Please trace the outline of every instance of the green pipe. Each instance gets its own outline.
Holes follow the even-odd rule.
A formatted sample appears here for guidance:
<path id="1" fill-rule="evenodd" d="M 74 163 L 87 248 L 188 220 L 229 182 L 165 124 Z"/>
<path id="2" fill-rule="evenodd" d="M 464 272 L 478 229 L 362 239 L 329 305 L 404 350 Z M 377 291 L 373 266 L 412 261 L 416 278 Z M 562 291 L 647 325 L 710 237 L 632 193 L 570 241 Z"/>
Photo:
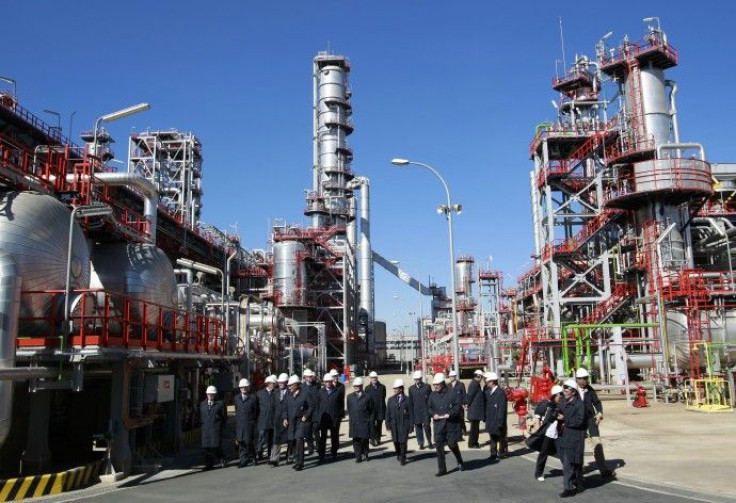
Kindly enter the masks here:
<path id="1" fill-rule="evenodd" d="M 535 136 L 539 133 L 541 129 L 544 129 L 549 127 L 553 125 L 555 123 L 549 122 L 540 122 L 535 128 Z"/>

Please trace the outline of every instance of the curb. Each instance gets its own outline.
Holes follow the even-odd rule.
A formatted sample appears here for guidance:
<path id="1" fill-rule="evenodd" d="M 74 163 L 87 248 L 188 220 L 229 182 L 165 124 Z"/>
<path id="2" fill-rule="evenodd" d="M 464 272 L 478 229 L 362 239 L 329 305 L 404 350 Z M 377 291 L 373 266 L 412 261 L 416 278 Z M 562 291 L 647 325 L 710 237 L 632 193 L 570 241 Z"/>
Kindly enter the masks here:
<path id="1" fill-rule="evenodd" d="M 62 472 L 9 479 L 0 481 L 0 502 L 17 501 L 25 499 L 58 494 L 83 488 L 99 481 L 99 475 L 104 459 L 95 462 L 68 470 Z"/>

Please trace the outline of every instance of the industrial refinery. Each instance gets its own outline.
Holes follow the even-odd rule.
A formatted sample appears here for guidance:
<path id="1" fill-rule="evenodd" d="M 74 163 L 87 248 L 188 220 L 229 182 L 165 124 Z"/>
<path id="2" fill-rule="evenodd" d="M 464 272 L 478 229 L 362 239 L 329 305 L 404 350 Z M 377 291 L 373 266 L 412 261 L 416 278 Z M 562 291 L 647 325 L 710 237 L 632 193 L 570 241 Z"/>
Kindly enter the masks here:
<path id="1" fill-rule="evenodd" d="M 736 237 L 736 164 L 707 158 L 707 137 L 681 137 L 677 108 L 678 93 L 698 93 L 698 89 L 680 89 L 669 73 L 681 60 L 657 18 L 638 41 L 606 35 L 552 76 L 551 91 L 540 81 L 538 94 L 552 99 L 557 119 L 538 123 L 527 152 L 518 152 L 518 169 L 529 169 L 529 185 L 510 188 L 529 201 L 530 227 L 518 230 L 533 235 L 532 266 L 517 279 L 476 259 L 497 250 L 479 250 L 454 257 L 451 214 L 461 211 L 450 202 L 439 210 L 450 225 L 451 280 L 445 285 L 414 277 L 381 252 L 371 225 L 371 191 L 388 191 L 353 169 L 353 95 L 350 58 L 327 50 L 315 53 L 310 74 L 292 76 L 312 91 L 311 173 L 302 170 L 306 199 L 303 214 L 273 220 L 268 242 L 261 248 L 245 248 L 239 236 L 203 221 L 209 174 L 204 143 L 190 129 L 145 129 L 114 140 L 104 125 L 156 106 L 143 103 L 100 116 L 94 128 L 73 139 L 44 121 L 11 91 L 0 91 L 0 405 L 0 472 L 21 476 L 106 459 L 102 471 L 131 474 L 154 455 L 179 452 L 198 443 L 197 409 L 209 384 L 229 395 L 243 376 L 259 388 L 269 375 L 313 369 L 319 376 L 334 369 L 349 379 L 385 365 L 387 348 L 397 347 L 376 315 L 375 264 L 408 286 L 430 308 L 413 314 L 411 352 L 403 356 L 407 370 L 430 374 L 457 369 L 463 378 L 479 368 L 502 375 L 524 431 L 528 406 L 548 397 L 552 381 L 585 366 L 602 389 L 627 396 L 639 387 L 651 398 L 701 412 L 732 410 L 736 351 L 736 280 L 731 245 Z M 120 162 L 112 148 L 116 141 L 125 156 Z M 376 110 L 355 110 L 364 116 Z"/>

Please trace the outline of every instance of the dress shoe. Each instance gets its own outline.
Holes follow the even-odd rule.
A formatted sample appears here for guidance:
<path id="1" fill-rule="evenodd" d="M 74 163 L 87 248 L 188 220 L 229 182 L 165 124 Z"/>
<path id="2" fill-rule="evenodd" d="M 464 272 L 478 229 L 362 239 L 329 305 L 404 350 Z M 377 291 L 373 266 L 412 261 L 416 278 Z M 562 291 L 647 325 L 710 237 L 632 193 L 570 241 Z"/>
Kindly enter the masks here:
<path id="1" fill-rule="evenodd" d="M 576 493 L 579 494 L 583 493 L 585 491 L 585 487 L 581 485 L 576 488 Z"/>
<path id="2" fill-rule="evenodd" d="M 458 470 L 462 472 L 463 471 L 465 471 L 464 463 L 460 463 L 458 466 Z"/>
<path id="3" fill-rule="evenodd" d="M 601 477 L 605 479 L 612 479 L 616 478 L 616 473 L 610 470 L 606 470 L 605 472 L 601 473 Z"/>
<path id="4" fill-rule="evenodd" d="M 559 496 L 562 498 L 566 498 L 574 496 L 576 494 L 575 491 L 568 490 L 564 490 Z"/>
<path id="5" fill-rule="evenodd" d="M 401 459 L 400 462 L 401 466 L 405 466 L 407 464 L 407 460 L 405 459 Z"/>
<path id="6" fill-rule="evenodd" d="M 302 471 L 303 469 L 303 465 L 299 464 L 301 465 L 295 465 L 294 469 L 297 471 Z"/>
<path id="7" fill-rule="evenodd" d="M 361 463 L 363 461 L 362 456 L 360 456 L 355 459 L 355 463 Z"/>
<path id="8" fill-rule="evenodd" d="M 225 468 L 227 465 L 226 461 L 223 458 L 222 460 L 221 458 L 220 463 L 221 468 Z"/>
<path id="9" fill-rule="evenodd" d="M 419 447 L 420 450 L 424 450 L 425 448 L 426 447 L 422 444 L 420 444 Z"/>
<path id="10" fill-rule="evenodd" d="M 245 464 L 247 463 L 238 463 L 238 466 L 237 464 L 238 469 L 242 468 L 248 465 Z"/>
<path id="11" fill-rule="evenodd" d="M 274 468 L 278 467 L 279 465 L 279 463 L 277 462 L 269 462 L 270 465 Z"/>
<path id="12" fill-rule="evenodd" d="M 434 444 L 430 443 L 429 442 L 428 447 L 429 449 L 433 449 L 435 448 Z"/>
<path id="13" fill-rule="evenodd" d="M 367 462 L 369 461 L 369 457 L 366 453 L 363 457 L 365 459 L 363 460 Z"/>
<path id="14" fill-rule="evenodd" d="M 446 475 L 448 472 L 445 470 L 441 470 L 435 474 L 436 477 L 440 477 Z"/>

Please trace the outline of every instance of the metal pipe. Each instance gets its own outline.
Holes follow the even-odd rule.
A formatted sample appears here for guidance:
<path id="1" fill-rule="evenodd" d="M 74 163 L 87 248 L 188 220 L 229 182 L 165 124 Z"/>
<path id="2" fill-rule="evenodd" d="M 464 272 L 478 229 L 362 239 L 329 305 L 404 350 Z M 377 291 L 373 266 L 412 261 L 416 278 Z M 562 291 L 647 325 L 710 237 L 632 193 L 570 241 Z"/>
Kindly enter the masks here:
<path id="1" fill-rule="evenodd" d="M 184 274 L 187 282 L 187 292 L 186 303 L 187 311 L 191 313 L 193 306 L 192 300 L 192 296 L 193 274 L 193 270 L 186 268 L 184 269 L 175 269 L 174 272 L 176 274 Z"/>
<path id="2" fill-rule="evenodd" d="M 680 143 L 679 129 L 679 125 L 677 117 L 676 96 L 678 89 L 676 82 L 671 80 L 665 80 L 665 85 L 671 87 L 670 98 L 670 113 L 672 124 L 673 133 L 673 137 L 674 143 Z"/>
<path id="3" fill-rule="evenodd" d="M 701 161 L 705 161 L 705 153 L 703 145 L 699 143 L 671 143 L 669 144 L 661 144 L 656 147 L 656 153 L 658 159 L 662 159 L 662 151 L 666 150 L 697 149 L 699 152 Z"/>
<path id="4" fill-rule="evenodd" d="M 373 262 L 370 237 L 370 182 L 368 178 L 364 177 L 356 177 L 352 182 L 356 188 L 359 186 L 361 191 L 360 214 L 360 265 L 359 274 L 360 296 L 360 307 L 367 313 L 369 326 L 372 325 L 375 316 L 374 307 Z"/>
<path id="5" fill-rule="evenodd" d="M 239 256 L 240 249 L 238 246 L 235 251 L 228 257 L 226 262 L 225 285 L 225 291 L 227 307 L 224 312 L 225 320 L 225 332 L 227 338 L 230 334 L 230 317 L 229 313 L 230 309 L 230 279 L 231 263 L 233 259 L 237 256 Z"/>
<path id="6" fill-rule="evenodd" d="M 0 369 L 8 369 L 15 367 L 15 352 L 20 306 L 21 279 L 17 265 L 12 255 L 0 249 L 0 313 L 3 313 L 0 317 Z M 12 423 L 13 395 L 13 381 L 0 381 L 0 445 L 1 447 L 9 435 Z"/>

